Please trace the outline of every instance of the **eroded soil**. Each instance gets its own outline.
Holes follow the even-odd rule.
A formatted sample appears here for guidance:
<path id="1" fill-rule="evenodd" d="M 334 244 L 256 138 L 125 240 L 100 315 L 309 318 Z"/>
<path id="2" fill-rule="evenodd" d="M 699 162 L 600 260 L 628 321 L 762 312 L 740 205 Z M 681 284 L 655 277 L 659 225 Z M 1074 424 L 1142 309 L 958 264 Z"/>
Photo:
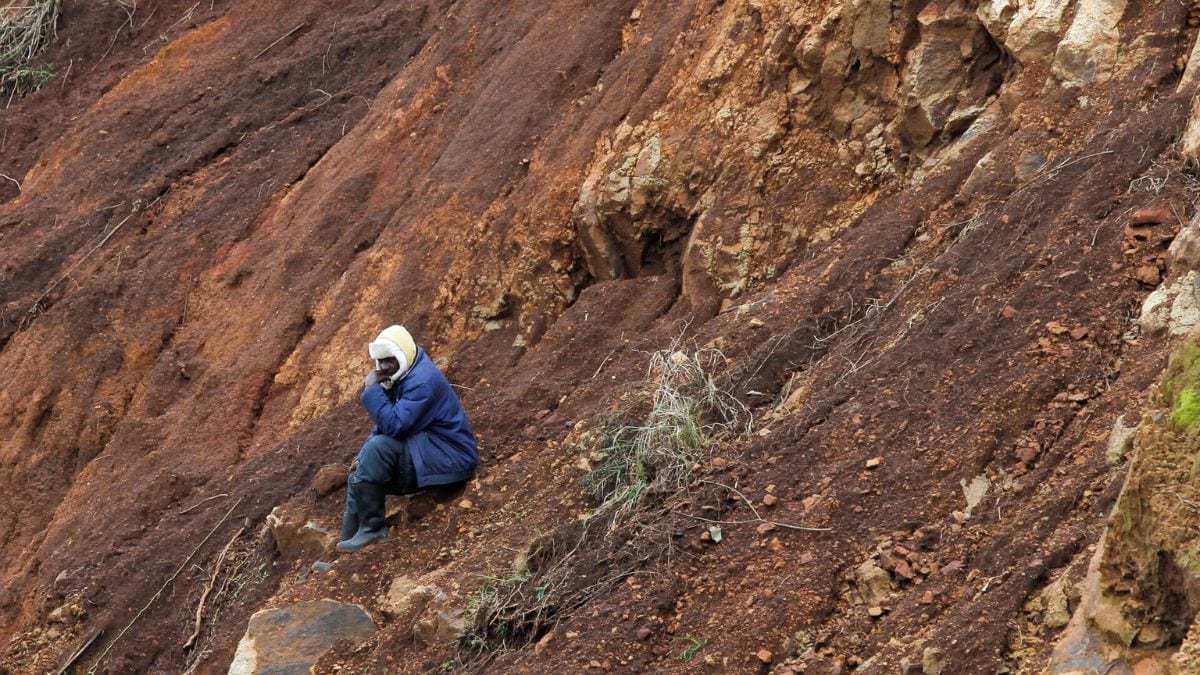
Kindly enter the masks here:
<path id="1" fill-rule="evenodd" d="M 78 672 L 223 672 L 254 610 L 323 596 L 364 604 L 382 627 L 373 642 L 328 653 L 317 671 L 660 672 L 889 672 L 940 649 L 944 673 L 1041 672 L 1057 634 L 1028 603 L 1063 573 L 1078 578 L 1121 486 L 1122 466 L 1105 461 L 1105 440 L 1116 416 L 1141 408 L 1172 341 L 1132 330 L 1144 297 L 1172 272 L 1165 248 L 1191 217 L 1197 186 L 1177 141 L 1188 122 L 1194 88 L 1188 8 L 1163 2 L 1122 12 L 1115 55 L 1104 76 L 1068 88 L 1054 52 L 1019 52 L 959 5 L 738 2 L 459 2 L 65 3 L 56 45 L 46 57 L 59 76 L 0 112 L 0 171 L 17 182 L 0 181 L 0 546 L 0 672 L 41 672 L 63 667 L 79 648 Z M 394 577 L 435 575 L 451 606 L 467 608 L 485 576 L 508 578 L 517 554 L 548 535 L 569 541 L 590 508 L 579 441 L 646 372 L 649 355 L 681 338 L 725 352 L 724 384 L 752 411 L 755 431 L 712 447 L 689 496 L 647 523 L 659 538 L 600 538 L 577 570 L 601 588 L 502 650 L 485 653 L 414 639 L 413 626 L 378 609 Z M 481 442 L 482 469 L 465 491 L 399 528 L 395 539 L 313 574 L 311 557 L 282 557 L 262 525 L 280 504 L 336 529 L 343 503 L 339 489 L 320 497 L 310 484 L 321 466 L 347 466 L 368 428 L 355 399 L 368 361 L 364 343 L 388 323 L 404 322 L 458 385 Z M 241 526 L 240 575 L 204 634 L 204 653 L 185 651 L 199 596 L 222 549 Z M 877 606 L 864 601 L 855 574 L 866 562 L 885 570 L 888 588 Z M 948 70 L 913 71 L 946 43 L 962 62 Z M 992 487 L 968 515 L 963 486 L 983 475 Z M 723 522 L 719 544 L 699 517 Z"/>

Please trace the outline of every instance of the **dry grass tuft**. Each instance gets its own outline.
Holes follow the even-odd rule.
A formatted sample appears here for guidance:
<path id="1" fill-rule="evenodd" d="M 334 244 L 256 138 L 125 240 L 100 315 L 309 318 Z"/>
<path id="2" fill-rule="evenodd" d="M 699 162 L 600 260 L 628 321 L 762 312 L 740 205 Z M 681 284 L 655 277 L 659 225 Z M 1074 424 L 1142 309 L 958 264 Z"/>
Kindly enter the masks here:
<path id="1" fill-rule="evenodd" d="M 599 504 L 597 514 L 612 514 L 616 523 L 642 508 L 647 497 L 667 498 L 686 491 L 691 481 L 694 468 L 708 459 L 710 448 L 719 440 L 749 432 L 750 416 L 741 402 L 718 384 L 716 373 L 725 367 L 726 359 L 720 351 L 710 348 L 686 349 L 678 342 L 651 355 L 647 378 L 622 404 L 616 415 L 598 426 L 598 464 L 585 480 L 585 484 Z"/>
<path id="2" fill-rule="evenodd" d="M 469 673 L 484 672 L 497 653 L 538 641 L 564 617 L 569 616 L 634 574 L 653 574 L 653 564 L 670 556 L 674 529 L 669 522 L 698 482 L 694 473 L 705 464 L 713 444 L 750 431 L 750 412 L 723 385 L 716 374 L 727 366 L 725 356 L 715 349 L 688 347 L 679 341 L 651 355 L 647 378 L 616 401 L 615 411 L 581 439 L 581 448 L 596 464 L 583 481 L 598 505 L 589 518 L 568 522 L 535 539 L 506 575 L 485 577 L 469 604 L 470 623 L 459 639 L 458 663 Z"/>
<path id="3" fill-rule="evenodd" d="M 60 0 L 0 0 L 0 92 L 7 92 L 10 97 L 35 91 L 53 77 L 53 71 L 47 67 L 34 65 L 34 61 L 43 53 L 55 36 L 56 25 L 60 10 Z"/>

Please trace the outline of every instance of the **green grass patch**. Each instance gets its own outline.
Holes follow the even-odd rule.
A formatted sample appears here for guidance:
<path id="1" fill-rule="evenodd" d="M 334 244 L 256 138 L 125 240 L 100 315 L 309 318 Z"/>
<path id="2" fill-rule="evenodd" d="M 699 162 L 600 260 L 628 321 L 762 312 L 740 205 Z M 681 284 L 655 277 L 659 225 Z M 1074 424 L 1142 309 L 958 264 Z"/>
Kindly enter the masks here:
<path id="1" fill-rule="evenodd" d="M 705 645 L 708 642 L 690 635 L 686 635 L 676 639 L 686 643 L 679 657 L 680 661 L 687 662 L 692 660 Z"/>

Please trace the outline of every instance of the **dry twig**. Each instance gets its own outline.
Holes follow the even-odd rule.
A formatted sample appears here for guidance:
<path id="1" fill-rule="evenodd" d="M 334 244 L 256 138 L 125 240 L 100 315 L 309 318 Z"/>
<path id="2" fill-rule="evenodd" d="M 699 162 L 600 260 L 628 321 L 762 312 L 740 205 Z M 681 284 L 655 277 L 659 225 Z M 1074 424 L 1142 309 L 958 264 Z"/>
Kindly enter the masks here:
<path id="1" fill-rule="evenodd" d="M 200 635 L 203 616 L 203 609 L 219 575 L 225 559 L 231 547 L 243 533 L 247 529 L 243 526 L 232 537 L 219 555 L 214 565 L 213 571 L 203 591 L 197 606 L 194 625 L 194 631 L 183 646 L 184 651 L 191 649 Z"/>
<path id="2" fill-rule="evenodd" d="M 89 638 L 83 642 L 80 646 L 57 672 L 56 675 L 63 675 L 68 672 L 90 646 L 99 638 L 103 635 L 104 629 L 99 629 Z"/>
<path id="3" fill-rule="evenodd" d="M 255 60 L 284 40 L 305 26 L 305 23 L 301 23 L 291 30 L 264 48 L 254 56 L 251 60 Z"/>
<path id="4" fill-rule="evenodd" d="M 735 488 L 717 482 L 704 480 L 700 482 L 726 489 L 738 495 L 747 505 L 754 515 L 754 519 L 749 519 L 734 521 L 725 521 L 715 520 L 681 512 L 681 515 L 698 520 L 715 524 L 733 524 L 764 523 L 779 527 L 801 531 L 825 532 L 832 531 L 832 528 L 818 528 L 794 525 L 762 518 L 750 499 L 743 493 Z"/>
<path id="5" fill-rule="evenodd" d="M 71 273 L 86 261 L 119 231 L 137 212 L 136 206 L 128 215 L 106 234 L 102 238 L 98 243 L 73 264 L 41 293 L 28 310 L 25 319 L 26 324 L 33 319 L 38 312 L 42 302 L 56 287 L 69 277 Z"/>
<path id="6" fill-rule="evenodd" d="M 211 496 L 202 500 L 194 505 L 183 510 L 178 514 L 180 515 L 185 514 L 212 500 L 220 498 L 230 496 L 226 493 L 222 493 L 217 495 Z"/>
<path id="7" fill-rule="evenodd" d="M 172 575 L 165 580 L 158 590 L 128 623 L 99 656 L 88 671 L 88 675 L 95 675 L 104 659 L 111 650 L 124 636 L 129 630 L 149 609 L 159 598 L 168 586 L 175 580 L 196 554 L 228 519 L 233 512 L 242 501 L 240 497 L 229 509 L 185 559 Z"/>

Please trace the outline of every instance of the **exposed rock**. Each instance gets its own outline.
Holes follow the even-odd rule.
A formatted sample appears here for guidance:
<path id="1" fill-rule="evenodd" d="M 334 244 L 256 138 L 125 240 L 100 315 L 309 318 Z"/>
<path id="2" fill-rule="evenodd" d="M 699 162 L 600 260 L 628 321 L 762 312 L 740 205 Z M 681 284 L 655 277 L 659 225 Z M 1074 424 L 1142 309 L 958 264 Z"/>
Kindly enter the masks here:
<path id="1" fill-rule="evenodd" d="M 1194 163 L 1200 162 L 1200 97 L 1196 97 L 1193 101 L 1191 113 L 1184 131 L 1179 141 L 1179 149 L 1182 156 Z"/>
<path id="2" fill-rule="evenodd" d="M 312 488 L 318 497 L 324 497 L 345 486 L 347 482 L 348 469 L 340 465 L 327 465 L 322 467 L 318 470 L 311 483 Z"/>
<path id="3" fill-rule="evenodd" d="M 1179 268 L 1187 270 L 1195 270 L 1200 267 L 1200 218 L 1194 215 L 1190 222 L 1177 233 L 1168 250 L 1168 264 L 1173 268 Z"/>
<path id="4" fill-rule="evenodd" d="M 1125 11 L 1127 0 L 1080 0 L 1076 6 L 1074 19 L 1058 47 L 1052 69 L 1053 74 L 1065 85 L 1073 87 L 1109 79 L 1116 64 L 1120 37 L 1117 25 Z"/>
<path id="5" fill-rule="evenodd" d="M 1200 497 L 1195 479 L 1193 442 L 1168 426 L 1150 423 L 1140 427 L 1135 441 L 1136 451 L 1120 495 L 1084 579 L 1079 605 L 1051 658 L 1051 673 L 1068 673 L 1097 665 L 1117 668 L 1116 672 L 1130 672 L 1128 662 L 1136 660 L 1143 672 L 1154 672 L 1155 663 L 1143 663 L 1146 649 L 1173 643 L 1181 645 L 1171 659 L 1170 673 L 1195 673 L 1200 646 L 1189 598 L 1200 596 L 1200 565 L 1195 558 L 1200 542 L 1195 533 L 1195 500 Z M 1177 395 L 1180 384 L 1164 377 L 1162 385 Z"/>
<path id="6" fill-rule="evenodd" d="M 47 616 L 47 621 L 51 623 L 65 623 L 71 616 L 70 608 L 66 605 L 53 609 Z"/>
<path id="7" fill-rule="evenodd" d="M 995 184 L 1003 169 L 990 151 L 978 160 L 961 189 L 962 196 L 969 197 L 983 191 L 987 186 Z"/>
<path id="8" fill-rule="evenodd" d="M 420 642 L 429 646 L 443 645 L 454 641 L 467 625 L 462 610 L 431 607 L 429 611 L 415 623 L 413 630 L 414 637 Z"/>
<path id="9" fill-rule="evenodd" d="M 381 611 L 397 619 L 401 619 L 421 613 L 429 602 L 435 598 L 444 601 L 446 597 L 436 586 L 418 581 L 406 576 L 400 576 L 393 579 L 386 595 L 380 598 L 379 602 Z"/>
<path id="10" fill-rule="evenodd" d="M 1154 265 L 1143 265 L 1138 267 L 1135 273 L 1135 278 L 1140 282 L 1149 286 L 1157 286 L 1161 281 L 1161 273 L 1158 267 Z"/>
<path id="11" fill-rule="evenodd" d="M 1188 333 L 1200 320 L 1200 305 L 1197 288 L 1198 279 L 1197 272 L 1191 271 L 1185 275 L 1155 289 L 1144 301 L 1138 322 L 1143 334 L 1154 335 L 1165 332 L 1173 336 Z"/>
<path id="12" fill-rule="evenodd" d="M 890 0 L 850 0 L 850 13 L 853 26 L 851 45 L 855 51 L 864 56 L 883 57 L 887 52 L 892 8 Z"/>
<path id="13" fill-rule="evenodd" d="M 1025 152 L 1020 155 L 1015 166 L 1015 174 L 1019 181 L 1026 182 L 1037 176 L 1047 162 L 1047 158 L 1041 154 L 1033 152 Z"/>
<path id="14" fill-rule="evenodd" d="M 374 634 L 376 627 L 368 614 L 361 606 L 324 599 L 317 601 L 300 603 L 289 607 L 260 611 L 251 617 L 246 633 L 240 642 L 228 671 L 229 675 L 255 675 L 269 673 L 307 673 L 320 656 L 339 640 L 363 642 Z"/>
<path id="15" fill-rule="evenodd" d="M 1129 223 L 1132 226 L 1149 225 L 1174 222 L 1175 218 L 1171 209 L 1163 205 L 1150 206 L 1139 209 L 1130 216 Z"/>
<path id="16" fill-rule="evenodd" d="M 977 17 L 958 1 L 947 6 L 937 2 L 929 5 L 917 16 L 920 29 L 919 42 L 910 53 L 902 75 L 905 106 L 905 134 L 916 148 L 926 145 L 941 131 L 953 116 L 960 132 L 983 111 L 982 98 L 991 92 L 987 82 L 981 82 L 982 88 L 972 89 L 974 70 L 983 70 L 998 59 L 982 25 Z M 964 62 L 977 63 L 975 69 L 964 68 Z"/>
<path id="17" fill-rule="evenodd" d="M 1137 427 L 1125 425 L 1125 416 L 1121 415 L 1115 420 L 1108 436 L 1105 455 L 1108 464 L 1117 464 L 1124 460 L 1132 449 Z"/>
<path id="18" fill-rule="evenodd" d="M 1064 587 L 1066 580 L 1065 576 L 1061 576 L 1046 587 L 1041 594 L 1045 609 L 1042 621 L 1043 625 L 1051 629 L 1058 629 L 1066 626 L 1071 618 L 1068 596 Z"/>
<path id="19" fill-rule="evenodd" d="M 1069 0 L 1040 0 L 1019 4 L 1011 0 L 998 0 L 997 2 L 981 3 L 978 13 L 993 35 L 1000 37 L 1005 47 L 1019 62 L 1027 64 L 1053 54 L 1063 32 L 1064 15 L 1070 4 Z M 1003 25 L 1004 16 L 1012 16 L 1011 24 Z"/>
<path id="20" fill-rule="evenodd" d="M 945 655 L 943 650 L 931 647 L 925 649 L 922 656 L 922 671 L 923 675 L 941 675 L 943 668 L 943 663 Z"/>
<path id="21" fill-rule="evenodd" d="M 287 558 L 297 558 L 317 555 L 327 550 L 337 542 L 337 535 L 323 528 L 314 521 L 308 520 L 302 515 L 290 513 L 282 507 L 275 507 L 267 517 L 266 522 L 280 554 Z"/>
<path id="22" fill-rule="evenodd" d="M 1176 88 L 1176 92 L 1183 92 L 1188 90 L 1200 83 L 1200 40 L 1195 40 L 1184 67 L 1184 71 Z"/>
<path id="23" fill-rule="evenodd" d="M 891 593 L 891 576 L 881 568 L 873 563 L 868 561 L 857 568 L 854 574 L 854 580 L 858 593 L 864 604 L 870 607 L 881 606 Z"/>

